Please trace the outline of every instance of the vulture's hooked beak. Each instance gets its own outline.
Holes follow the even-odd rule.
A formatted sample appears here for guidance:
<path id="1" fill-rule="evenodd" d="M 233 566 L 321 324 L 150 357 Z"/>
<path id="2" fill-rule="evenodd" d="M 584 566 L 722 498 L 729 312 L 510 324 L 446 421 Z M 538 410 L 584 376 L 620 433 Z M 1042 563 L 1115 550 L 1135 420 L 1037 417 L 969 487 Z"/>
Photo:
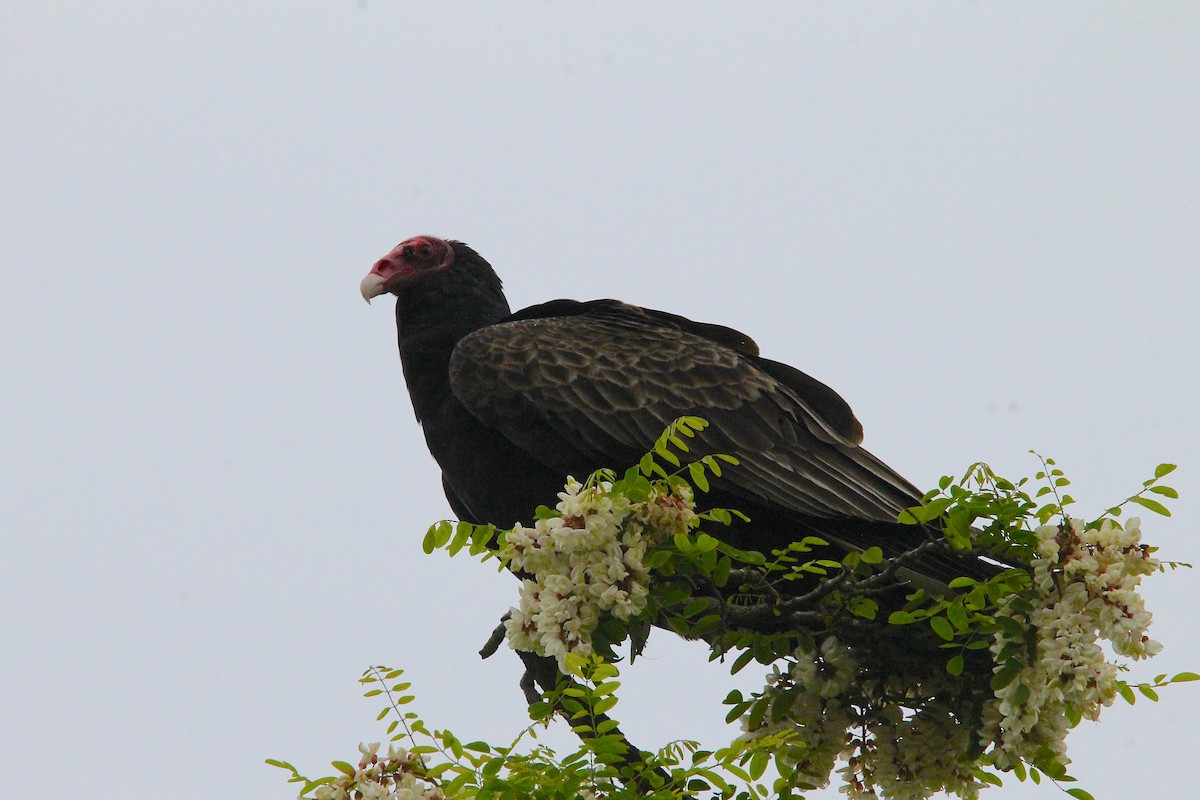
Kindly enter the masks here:
<path id="1" fill-rule="evenodd" d="M 385 292 L 385 285 L 386 281 L 384 277 L 374 270 L 373 270 L 365 276 L 360 285 L 360 291 L 365 301 L 369 304 L 373 298 Z"/>

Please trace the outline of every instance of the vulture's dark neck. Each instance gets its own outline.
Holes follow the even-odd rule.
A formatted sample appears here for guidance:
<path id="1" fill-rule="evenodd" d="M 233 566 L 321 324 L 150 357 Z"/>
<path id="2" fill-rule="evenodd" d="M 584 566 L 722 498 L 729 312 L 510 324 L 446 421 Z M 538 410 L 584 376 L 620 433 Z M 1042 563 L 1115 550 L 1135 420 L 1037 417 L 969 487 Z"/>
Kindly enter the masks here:
<path id="1" fill-rule="evenodd" d="M 469 254 L 460 254 L 456 264 L 445 272 L 404 287 L 398 294 L 396 309 L 397 330 L 403 372 L 418 420 L 423 421 L 448 399 L 450 394 L 448 365 L 453 348 L 461 338 L 509 315 L 510 311 L 498 279 L 485 262 L 476 263 Z"/>

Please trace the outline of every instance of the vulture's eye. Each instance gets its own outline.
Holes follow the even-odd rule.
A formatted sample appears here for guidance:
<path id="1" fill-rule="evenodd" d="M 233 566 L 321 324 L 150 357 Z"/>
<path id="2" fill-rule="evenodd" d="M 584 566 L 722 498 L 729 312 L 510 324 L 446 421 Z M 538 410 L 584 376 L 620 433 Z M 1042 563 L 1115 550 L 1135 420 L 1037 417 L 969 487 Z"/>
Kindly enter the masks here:
<path id="1" fill-rule="evenodd" d="M 415 248 L 417 257 L 423 260 L 429 259 L 433 254 L 433 249 L 428 243 L 423 243 Z"/>

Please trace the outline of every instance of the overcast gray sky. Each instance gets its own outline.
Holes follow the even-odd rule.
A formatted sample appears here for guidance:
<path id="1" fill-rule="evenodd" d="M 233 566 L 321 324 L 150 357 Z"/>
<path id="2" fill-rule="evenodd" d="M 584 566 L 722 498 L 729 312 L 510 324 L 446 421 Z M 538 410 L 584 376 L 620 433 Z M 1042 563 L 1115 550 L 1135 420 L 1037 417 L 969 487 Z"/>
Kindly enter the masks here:
<path id="1" fill-rule="evenodd" d="M 981 459 L 1012 475 L 1036 469 L 1029 448 L 1057 458 L 1089 514 L 1135 490 L 1159 461 L 1179 461 L 1174 518 L 1145 520 L 1146 534 L 1166 557 L 1199 563 L 1200 447 L 1196 268 L 1200 255 L 1200 7 L 1196 3 L 680 4 L 217 2 L 197 3 L 4 3 L 0 10 L 0 238 L 3 242 L 0 336 L 0 774 L 10 796 L 67 796 L 69 786 L 96 798 L 286 798 L 294 793 L 262 758 L 287 757 L 312 774 L 383 733 L 354 679 L 373 662 L 407 667 L 427 719 L 469 738 L 505 739 L 525 720 L 511 653 L 482 663 L 474 654 L 517 591 L 512 580 L 466 560 L 420 554 L 425 526 L 449 514 L 401 381 L 389 303 L 362 304 L 357 284 L 372 262 L 405 237 L 423 232 L 469 241 L 495 264 L 515 308 L 556 297 L 614 297 L 744 329 L 771 355 L 834 385 L 857 409 L 870 449 L 922 486 Z M 1195 749 L 1200 687 L 1171 688 L 1158 706 L 1116 707 L 1071 736 L 1074 771 L 1098 798 L 1178 794 L 1200 781 Z M 660 635 L 626 679 L 630 690 L 618 714 L 643 748 L 690 736 L 715 746 L 731 736 L 719 700 L 733 683 L 702 652 Z M 1158 576 L 1146 591 L 1166 651 L 1136 676 L 1199 668 L 1196 573 Z M 1059 797 L 1055 789 L 1009 784 L 993 797 Z"/>

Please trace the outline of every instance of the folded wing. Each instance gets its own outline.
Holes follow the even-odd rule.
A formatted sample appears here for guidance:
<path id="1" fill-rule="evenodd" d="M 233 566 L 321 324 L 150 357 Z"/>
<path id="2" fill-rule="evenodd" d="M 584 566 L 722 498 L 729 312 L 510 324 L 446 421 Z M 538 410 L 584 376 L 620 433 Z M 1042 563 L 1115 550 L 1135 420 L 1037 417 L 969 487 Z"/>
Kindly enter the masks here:
<path id="1" fill-rule="evenodd" d="M 639 458 L 670 421 L 684 414 L 702 416 L 713 424 L 704 434 L 705 451 L 735 455 L 742 465 L 726 472 L 723 483 L 737 494 L 809 517 L 894 522 L 899 511 L 920 501 L 920 491 L 858 445 L 863 431 L 845 401 L 828 387 L 787 365 L 761 358 L 753 341 L 740 332 L 610 300 L 588 302 L 556 301 L 531 308 L 468 335 L 456 345 L 450 364 L 451 390 L 474 416 L 562 475 L 602 465 L 621 469 Z"/>

